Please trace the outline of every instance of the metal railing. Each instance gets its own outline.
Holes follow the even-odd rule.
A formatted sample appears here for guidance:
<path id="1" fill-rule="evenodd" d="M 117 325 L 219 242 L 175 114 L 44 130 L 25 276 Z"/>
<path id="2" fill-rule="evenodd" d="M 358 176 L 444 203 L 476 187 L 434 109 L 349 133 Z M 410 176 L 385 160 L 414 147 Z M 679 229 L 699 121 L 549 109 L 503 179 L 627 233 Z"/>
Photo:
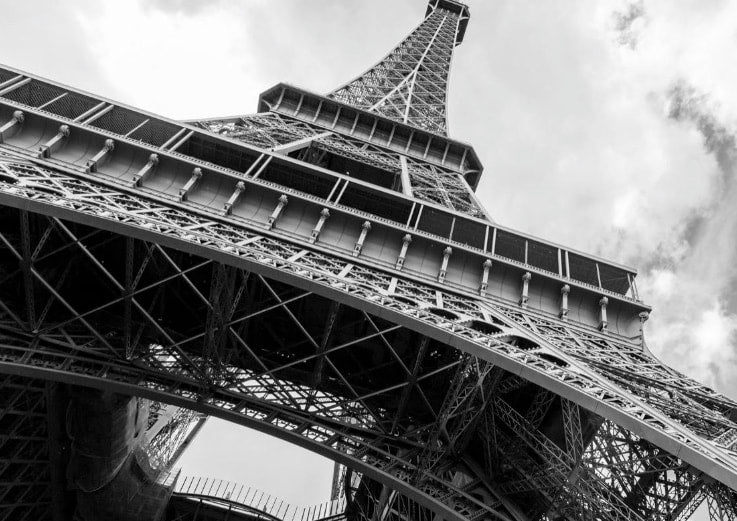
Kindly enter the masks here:
<path id="1" fill-rule="evenodd" d="M 255 488 L 219 479 L 187 476 L 177 482 L 174 492 L 177 495 L 220 502 L 226 502 L 230 505 L 240 507 L 253 513 L 260 514 L 267 519 L 285 521 L 314 521 L 343 518 L 346 505 L 344 498 L 306 507 L 292 505 L 276 496 L 270 495 Z"/>

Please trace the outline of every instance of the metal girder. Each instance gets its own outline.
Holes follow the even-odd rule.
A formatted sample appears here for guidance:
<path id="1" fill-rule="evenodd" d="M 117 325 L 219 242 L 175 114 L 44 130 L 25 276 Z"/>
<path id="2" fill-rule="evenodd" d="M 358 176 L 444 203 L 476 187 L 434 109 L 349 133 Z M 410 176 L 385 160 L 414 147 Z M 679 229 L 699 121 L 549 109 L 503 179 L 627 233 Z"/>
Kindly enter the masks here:
<path id="1" fill-rule="evenodd" d="M 442 135 L 446 134 L 446 93 L 450 61 L 458 39 L 462 14 L 441 8 L 433 10 L 418 28 L 378 64 L 354 80 L 332 92 L 330 96 L 353 106 L 379 112 L 386 116 Z"/>
<path id="2" fill-rule="evenodd" d="M 73 234 L 73 237 L 66 233 L 63 228 L 60 228 L 57 224 L 57 229 L 61 230 L 69 239 L 69 240 L 74 242 L 75 248 L 79 248 L 83 255 L 88 255 L 76 244 L 83 244 L 86 242 L 79 237 L 86 235 L 92 237 L 93 239 L 97 236 L 84 233 Z M 178 280 L 180 281 L 184 279 L 181 273 L 176 274 L 173 272 L 171 273 L 159 273 L 156 278 L 161 281 L 161 284 L 171 283 Z M 193 335 L 188 335 L 184 338 L 180 340 L 176 340 L 174 343 L 175 346 L 183 346 L 193 343 L 193 338 L 201 338 L 201 335 L 197 334 Z M 272 293 L 272 300 L 273 304 L 267 304 L 265 309 L 271 307 L 274 309 L 282 309 L 285 301 L 290 300 L 282 297 L 283 302 L 279 302 L 278 299 L 274 299 Z M 454 298 L 449 295 L 443 297 L 443 301 L 444 305 L 449 306 L 454 306 Z M 141 247 L 136 247 L 136 251 L 141 252 L 142 259 L 149 254 L 143 252 L 148 252 L 152 250 L 147 247 L 143 246 Z M 444 320 L 436 315 L 427 314 L 429 315 L 423 315 L 428 318 L 432 317 L 432 322 L 437 323 L 440 319 L 441 323 Z M 83 317 L 85 316 L 93 318 L 94 314 L 86 311 L 81 313 L 77 309 L 78 316 Z M 124 288 L 125 284 L 124 285 L 126 275 L 125 274 L 125 270 L 121 270 L 120 280 L 123 282 L 119 285 Z M 411 370 L 408 371 L 404 368 L 401 369 L 402 374 L 404 374 L 404 378 L 408 378 L 407 382 L 410 381 L 408 376 L 412 374 Z M 110 302 L 121 302 L 120 294 L 116 294 L 113 298 L 112 294 Z M 68 325 L 72 325 L 75 321 L 74 317 L 67 319 L 63 319 L 62 322 L 66 322 Z M 361 277 L 365 277 L 367 272 L 363 271 L 359 271 L 355 273 Z M 457 325 L 453 325 L 451 330 L 458 331 L 464 330 Z M 343 271 L 344 265 L 337 264 L 336 267 L 336 271 Z M 311 256 L 306 255 L 302 257 L 301 256 L 300 261 L 305 260 L 309 261 Z M 93 308 L 99 310 L 105 309 L 105 305 L 101 304 Z M 374 330 L 370 333 L 376 337 L 380 337 L 383 335 L 378 333 Z M 405 390 L 412 386 L 404 384 L 398 388 Z M 89 336 L 92 338 L 96 337 L 94 331 L 88 331 Z M 312 346 L 313 352 L 312 350 L 311 356 L 316 356 L 314 349 L 314 344 L 308 341 Z M 531 356 L 529 352 L 525 356 L 531 360 L 535 360 L 534 356 Z M 201 261 L 197 261 L 196 266 L 206 266 Z M 554 370 L 558 366 L 555 364 L 550 364 L 549 367 Z M 504 382 L 508 379 L 504 379 L 500 385 L 500 390 L 497 392 L 501 392 L 501 388 L 504 386 Z M 387 351 L 393 359 L 396 356 L 387 349 Z M 137 294 L 140 295 L 145 296 L 146 294 L 145 290 Z M 192 269 L 189 273 L 197 273 L 197 269 Z M 470 311 L 467 307 L 463 310 L 466 314 Z M 293 365 L 290 366 L 294 368 L 297 364 L 293 362 L 288 362 Z M 275 373 L 270 370 L 269 374 L 273 374 L 279 373 L 278 369 Z M 309 391 L 305 389 L 305 395 L 309 395 Z M 342 279 L 341 284 L 345 284 L 345 279 Z M 249 316 L 253 314 L 252 312 L 243 316 Z M 104 270 L 101 270 L 101 273 L 106 276 Z M 152 287 L 148 290 L 151 291 L 155 289 L 155 287 Z M 478 335 L 478 332 L 473 332 L 473 335 Z M 85 249 L 89 252 L 91 252 L 90 248 Z M 68 250 L 64 249 L 63 251 L 65 254 Z M 522 383 L 529 381 L 523 379 Z M 12 246 L 12 241 L 8 240 L 8 241 Z M 252 244 L 258 244 L 259 240 Z M 46 260 L 52 260 L 49 256 Z M 238 318 L 234 318 L 233 321 L 238 320 Z M 147 262 L 151 265 L 151 260 Z M 70 312 L 68 307 L 65 309 Z M 403 364 L 407 367 L 408 367 L 408 364 Z M 407 287 L 402 285 L 401 288 Z M 161 260 L 157 263 L 161 264 Z M 183 269 L 191 269 L 187 267 Z M 212 272 L 212 268 L 210 268 L 210 272 Z M 350 398 L 350 394 L 346 397 Z M 304 336 L 305 340 L 308 339 Z M 159 257 L 163 259 L 165 257 Z M 98 349 L 96 352 L 100 352 Z M 305 354 L 309 357 L 310 355 Z M 298 293 L 294 295 L 299 295 Z M 389 302 L 388 300 L 384 302 Z M 528 321 L 524 323 L 529 323 Z M 286 365 L 285 363 L 281 365 Z M 510 387 L 507 391 L 511 389 Z M 722 401 L 718 403 L 723 403 Z M 400 286 L 396 286 L 399 288 Z M 383 333 L 384 335 L 387 333 Z M 359 395 L 362 393 L 358 393 Z M 94 265 L 97 266 L 97 264 Z"/>
<path id="3" fill-rule="evenodd" d="M 576 292 L 609 297 L 628 310 L 646 308 L 622 291 L 603 288 L 597 261 L 598 286 L 573 278 L 567 261 L 564 279 L 561 250 L 557 252 L 557 271 L 528 257 L 528 248 L 556 248 L 521 237 L 525 253 L 496 256 L 497 228 L 476 217 L 484 214 L 461 174 L 469 151 L 438 135 L 445 132 L 445 85 L 453 48 L 461 40 L 467 9 L 450 0 L 433 1 L 423 24 L 379 65 L 331 96 L 414 126 L 416 131 L 383 118 L 391 129 L 383 144 L 373 136 L 380 119 L 366 110 L 351 112 L 349 133 L 338 107 L 331 126 L 299 120 L 303 93 L 291 117 L 276 111 L 230 122 L 212 120 L 201 125 L 225 139 L 30 79 L 10 85 L 20 97 L 28 84 L 37 89 L 29 98 L 2 98 L 0 112 L 21 108 L 46 125 L 63 125 L 42 149 L 4 143 L 0 149 L 0 371 L 139 395 L 249 425 L 345 463 L 361 475 L 352 494 L 356 517 L 370 519 L 677 519 L 691 512 L 706 497 L 713 515 L 731 519 L 737 485 L 737 404 L 664 366 L 643 350 L 641 344 L 527 308 L 530 272 L 548 282 L 574 284 Z M 380 238 L 388 255 L 378 260 L 341 251 L 340 242 L 323 241 L 317 236 L 332 212 L 353 250 L 354 239 L 348 230 L 354 220 L 385 229 Z M 521 307 L 484 294 L 491 257 L 516 276 L 522 270 L 524 287 Z M 412 186 L 410 195 L 329 170 L 330 161 L 358 163 L 391 175 L 401 171 Z M 167 462 L 185 434 L 193 413 L 186 412 L 155 423 L 161 436 L 153 435 L 151 450 Z M 395 243 L 410 230 L 429 253 L 413 269 L 395 263 Z M 29 465 L 43 453 L 35 450 L 36 433 L 27 434 L 4 463 Z M 114 150 L 127 149 L 142 167 L 117 176 L 105 170 Z M 234 185 L 224 190 L 228 203 L 195 198 L 197 182 L 211 181 Z M 71 131 L 92 151 L 83 160 L 65 161 L 61 153 Z M 478 226 L 484 242 L 456 235 L 456 225 Z M 299 172 L 329 186 L 329 196 L 300 183 Z M 445 280 L 449 257 L 467 259 L 453 267 L 465 275 Z M 371 137 L 353 133 L 362 118 L 375 122 Z M 254 217 L 232 210 L 244 192 Z M 314 231 L 306 242 L 299 227 L 280 228 L 295 221 Z M 64 105 L 62 112 L 49 109 L 76 96 L 82 107 Z M 268 219 L 260 209 L 279 196 L 276 208 Z M 322 218 L 316 229 L 308 214 L 316 206 Z M 1 124 L 8 130 L 20 125 L 23 115 Z M 349 188 L 363 194 L 346 207 Z M 35 412 L 26 407 L 25 421 L 34 422 Z M 392 213 L 395 206 L 406 206 L 408 215 Z"/>

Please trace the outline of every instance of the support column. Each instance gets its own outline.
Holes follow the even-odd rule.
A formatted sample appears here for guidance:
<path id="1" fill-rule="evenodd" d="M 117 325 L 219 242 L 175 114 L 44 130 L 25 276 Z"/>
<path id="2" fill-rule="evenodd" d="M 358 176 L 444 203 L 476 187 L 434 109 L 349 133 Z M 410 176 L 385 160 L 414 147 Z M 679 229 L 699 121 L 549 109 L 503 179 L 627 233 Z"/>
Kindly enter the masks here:
<path id="1" fill-rule="evenodd" d="M 370 221 L 365 221 L 362 226 L 362 230 L 360 235 L 354 247 L 353 256 L 358 257 L 360 254 L 364 243 L 368 233 L 371 229 L 371 225 Z"/>
<path id="2" fill-rule="evenodd" d="M 395 266 L 398 270 L 402 269 L 404 263 L 408 248 L 412 241 L 412 237 L 410 234 L 406 234 L 403 238 L 403 244 L 398 258 Z"/>
<path id="3" fill-rule="evenodd" d="M 445 281 L 449 259 L 453 252 L 452 247 L 446 247 L 443 253 L 443 258 L 440 270 L 438 276 L 438 282 L 442 283 Z"/>
<path id="4" fill-rule="evenodd" d="M 522 288 L 521 297 L 519 303 L 521 307 L 526 309 L 528 307 L 529 293 L 529 283 L 531 279 L 531 274 L 527 271 L 522 277 Z"/>
<path id="5" fill-rule="evenodd" d="M 568 299 L 570 291 L 570 287 L 568 284 L 564 284 L 561 289 L 561 302 L 560 307 L 559 316 L 563 321 L 567 321 L 568 319 L 569 308 L 568 303 Z"/>
<path id="6" fill-rule="evenodd" d="M 492 261 L 488 258 L 483 264 L 483 272 L 482 279 L 480 287 L 479 292 L 481 296 L 485 296 L 488 286 L 488 282 L 491 266 L 492 268 Z"/>
<path id="7" fill-rule="evenodd" d="M 278 219 L 282 212 L 284 208 L 288 204 L 288 200 L 287 195 L 283 194 L 278 198 L 278 203 L 276 207 L 269 218 L 267 224 L 267 229 L 271 229 L 274 225 Z"/>
<path id="8" fill-rule="evenodd" d="M 608 297 L 602 297 L 599 301 L 600 310 L 600 314 L 599 318 L 600 320 L 599 325 L 599 329 L 604 332 L 606 332 L 608 327 L 607 313 Z"/>

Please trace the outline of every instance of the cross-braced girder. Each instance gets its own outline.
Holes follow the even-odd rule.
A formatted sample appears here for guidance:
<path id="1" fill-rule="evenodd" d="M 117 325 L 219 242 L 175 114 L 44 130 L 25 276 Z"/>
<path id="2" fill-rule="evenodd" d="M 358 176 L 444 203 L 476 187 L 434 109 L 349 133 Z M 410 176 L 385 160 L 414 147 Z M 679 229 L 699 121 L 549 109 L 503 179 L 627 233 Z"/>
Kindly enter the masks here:
<path id="1" fill-rule="evenodd" d="M 428 201 L 462 213 L 485 219 L 487 218 L 468 185 L 460 174 L 449 169 L 403 155 L 395 151 L 365 142 L 360 139 L 335 132 L 328 132 L 313 123 L 304 122 L 284 114 L 271 112 L 255 114 L 227 120 L 208 120 L 199 122 L 200 126 L 216 134 L 226 136 L 255 146 L 280 152 L 328 169 L 339 170 L 342 174 L 352 166 L 344 160 L 354 161 L 358 164 L 371 166 L 384 177 L 372 177 L 371 180 L 383 186 L 407 193 L 420 200 Z M 406 176 L 401 183 L 403 169 L 406 169 Z M 350 175 L 356 176 L 355 168 Z"/>
<path id="2" fill-rule="evenodd" d="M 595 493 L 631 512 L 674 511 L 699 487 L 700 473 L 659 449 L 636 457 L 646 466 L 633 468 L 631 477 L 613 479 L 612 468 L 625 472 L 633 457 L 611 456 L 604 447 L 635 446 L 645 443 L 614 424 L 603 423 L 619 433 L 586 434 L 579 406 L 548 397 L 547 392 L 474 357 L 470 357 L 388 320 L 249 271 L 226 275 L 232 268 L 218 268 L 218 263 L 157 245 L 62 221 L 29 214 L 26 228 L 22 213 L 6 209 L 1 239 L 18 268 L 6 270 L 0 284 L 22 291 L 3 291 L 3 308 L 14 309 L 17 295 L 25 299 L 22 249 L 24 228 L 38 251 L 31 266 L 37 294 L 48 309 L 34 334 L 25 318 L 5 314 L 3 350 L 5 361 L 19 371 L 18 362 L 44 372 L 53 367 L 99 386 L 122 384 L 128 392 L 155 392 L 158 399 L 225 416 L 237 414 L 245 423 L 293 437 L 355 468 L 365 476 L 366 494 L 379 481 L 387 513 L 409 508 L 403 501 L 433 510 L 432 498 L 446 498 L 450 490 L 456 499 L 442 504 L 469 513 L 493 510 L 503 518 L 516 519 L 513 506 L 527 493 L 536 494 L 536 513 L 593 512 Z M 507 457 L 529 485 L 512 487 L 507 475 L 487 464 L 476 438 L 489 445 L 484 430 L 490 430 L 503 468 Z M 550 447 L 541 455 L 559 463 L 539 468 L 540 450 L 534 458 L 509 448 L 520 434 L 528 432 L 533 447 Z M 227 330 L 225 356 L 212 358 L 203 347 L 203 338 Z M 522 413 L 498 412 L 505 396 L 521 396 L 520 391 L 534 397 Z M 224 275 L 238 282 L 225 303 L 210 298 Z M 123 316 L 129 302 L 131 324 L 110 323 L 110 316 Z M 533 434 L 552 421 L 562 434 Z M 81 293 L 76 282 L 82 272 L 92 294 Z M 525 428 L 499 431 L 513 417 Z M 542 436 L 564 436 L 559 448 Z M 451 295 L 442 296 L 445 308 L 457 307 Z M 218 327 L 212 327 L 214 309 L 222 309 Z M 422 501 L 401 487 L 422 489 Z M 644 469 L 661 476 L 650 480 L 639 476 Z M 126 345 L 124 332 L 133 331 L 134 344 Z M 546 486 L 545 475 L 559 477 Z M 441 382 L 457 381 L 447 389 Z M 577 474 L 575 489 L 569 480 Z M 429 456 L 427 448 L 440 447 Z M 428 469 L 426 461 L 438 461 Z M 473 497 L 487 498 L 475 504 Z"/>
<path id="3" fill-rule="evenodd" d="M 93 387 L 153 400 L 148 457 L 164 469 L 172 462 L 199 414 L 210 414 L 258 429 L 324 455 L 347 467 L 343 490 L 350 520 L 579 519 L 687 519 L 704 501 L 714 519 L 734 518 L 737 477 L 737 404 L 662 365 L 642 347 L 642 333 L 631 339 L 636 313 L 643 310 L 629 271 L 492 226 L 470 189 L 481 169 L 470 148 L 445 137 L 447 79 L 453 47 L 462 40 L 468 9 L 453 0 L 432 0 L 424 23 L 379 65 L 326 98 L 281 85 L 261 96 L 261 115 L 200 123 L 208 132 L 151 116 L 36 79 L 0 76 L 0 307 L 0 372 L 20 386 L 39 379 Z M 14 482 L 17 508 L 36 491 L 29 477 Z M 2 464 L 36 464 L 26 451 Z M 20 444 L 40 442 L 43 436 L 26 436 Z M 27 405 L 25 422 L 37 416 Z"/>
<path id="4" fill-rule="evenodd" d="M 417 28 L 379 63 L 356 79 L 332 92 L 330 96 L 352 106 L 378 112 L 390 118 L 443 135 L 447 130 L 446 111 L 447 87 L 453 51 L 458 41 L 462 21 L 467 19 L 467 10 L 456 12 L 440 7 L 432 9 L 421 25 Z"/>

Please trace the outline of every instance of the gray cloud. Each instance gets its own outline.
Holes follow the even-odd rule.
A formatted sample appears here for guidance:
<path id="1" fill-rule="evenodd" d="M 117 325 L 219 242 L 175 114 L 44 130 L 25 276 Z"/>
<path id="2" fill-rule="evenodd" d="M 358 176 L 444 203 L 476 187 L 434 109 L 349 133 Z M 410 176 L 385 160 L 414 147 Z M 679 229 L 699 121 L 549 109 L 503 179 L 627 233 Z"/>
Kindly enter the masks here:
<path id="1" fill-rule="evenodd" d="M 709 153 L 713 154 L 717 161 L 725 181 L 732 179 L 737 161 L 737 140 L 733 131 L 725 124 L 718 121 L 719 105 L 710 104 L 709 96 L 697 92 L 695 88 L 683 81 L 678 81 L 673 85 L 668 94 L 669 102 L 668 116 L 677 121 L 693 123 L 703 137 L 704 146 Z"/>
<path id="2" fill-rule="evenodd" d="M 637 47 L 644 22 L 646 21 L 646 13 L 644 0 L 640 0 L 629 4 L 623 11 L 616 11 L 613 15 L 618 43 L 633 49 Z"/>
<path id="3" fill-rule="evenodd" d="M 158 10 L 167 13 L 176 13 L 188 16 L 196 15 L 207 9 L 211 9 L 221 3 L 221 0 L 146 0 L 141 4 L 146 8 Z"/>

